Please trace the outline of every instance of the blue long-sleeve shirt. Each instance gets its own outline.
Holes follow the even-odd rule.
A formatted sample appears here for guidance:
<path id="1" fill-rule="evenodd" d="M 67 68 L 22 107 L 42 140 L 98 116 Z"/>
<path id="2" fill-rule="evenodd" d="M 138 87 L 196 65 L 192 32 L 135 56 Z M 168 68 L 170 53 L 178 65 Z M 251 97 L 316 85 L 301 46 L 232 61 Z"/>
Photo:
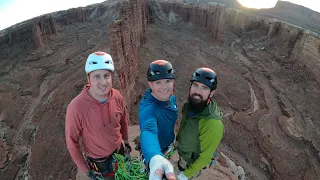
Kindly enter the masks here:
<path id="1" fill-rule="evenodd" d="M 178 111 L 177 107 L 176 98 L 174 95 L 171 95 L 169 101 L 165 102 L 157 100 L 151 93 L 151 89 L 148 89 L 139 105 L 139 113 L 140 135 L 140 140 L 142 152 L 145 159 L 145 163 L 148 165 L 151 158 L 155 155 L 160 155 L 164 156 L 162 150 L 165 150 L 174 140 L 175 135 L 174 132 L 174 128 L 176 121 L 178 117 Z"/>

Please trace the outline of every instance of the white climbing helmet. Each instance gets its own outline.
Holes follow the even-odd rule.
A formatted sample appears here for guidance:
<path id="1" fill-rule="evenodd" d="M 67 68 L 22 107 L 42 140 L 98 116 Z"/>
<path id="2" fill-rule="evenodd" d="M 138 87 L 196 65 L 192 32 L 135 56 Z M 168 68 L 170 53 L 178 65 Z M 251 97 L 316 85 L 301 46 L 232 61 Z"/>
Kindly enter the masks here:
<path id="1" fill-rule="evenodd" d="M 112 57 L 108 54 L 107 53 L 98 51 L 93 53 L 88 56 L 85 67 L 85 70 L 87 74 L 93 71 L 98 70 L 103 70 L 101 69 L 109 70 L 113 72 L 114 70 L 114 66 L 113 62 Z"/>

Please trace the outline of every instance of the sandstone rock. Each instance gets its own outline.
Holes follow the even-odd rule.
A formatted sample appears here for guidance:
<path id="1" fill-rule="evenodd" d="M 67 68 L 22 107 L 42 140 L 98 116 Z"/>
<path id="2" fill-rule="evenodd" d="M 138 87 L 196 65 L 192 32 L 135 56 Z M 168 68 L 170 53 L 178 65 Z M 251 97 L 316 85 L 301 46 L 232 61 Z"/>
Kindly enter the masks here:
<path id="1" fill-rule="evenodd" d="M 4 168 L 5 164 L 5 163 L 8 159 L 7 155 L 8 155 L 6 150 L 5 143 L 1 138 L 0 141 L 0 168 Z"/>
<path id="2" fill-rule="evenodd" d="M 280 125 L 283 131 L 289 136 L 297 140 L 300 140 L 300 142 L 303 138 L 302 129 L 295 124 L 294 116 L 289 118 L 285 116 L 280 116 L 278 119 Z"/>
<path id="3" fill-rule="evenodd" d="M 234 173 L 236 177 L 238 177 L 239 180 L 245 180 L 246 179 L 245 172 L 243 168 L 244 167 L 238 166 L 237 165 L 237 169 Z"/>
<path id="4" fill-rule="evenodd" d="M 175 23 L 177 22 L 176 15 L 174 12 L 170 11 L 169 14 L 169 22 L 170 24 Z"/>
<path id="5" fill-rule="evenodd" d="M 246 179 L 245 172 L 243 168 L 244 167 L 238 166 L 232 161 L 232 160 L 227 157 L 224 153 L 220 152 L 220 155 L 219 160 L 220 158 L 222 159 L 218 161 L 220 162 L 224 162 L 226 163 L 228 167 L 235 176 L 238 177 L 239 180 L 244 180 Z"/>
<path id="6" fill-rule="evenodd" d="M 119 80 L 117 84 L 117 87 L 124 96 L 127 107 L 127 109 L 131 109 L 132 100 L 136 98 L 136 94 L 134 90 L 135 84 L 135 78 L 137 73 L 136 69 L 138 64 L 138 54 L 141 43 L 144 41 L 146 35 L 147 19 L 148 14 L 147 1 L 145 0 L 133 0 L 129 2 L 124 2 L 120 10 L 118 20 L 123 20 L 123 23 L 113 23 L 110 27 L 109 33 L 110 39 L 110 53 L 113 59 L 114 59 L 119 63 L 117 67 L 117 75 Z M 130 17 L 134 17 L 131 21 Z"/>

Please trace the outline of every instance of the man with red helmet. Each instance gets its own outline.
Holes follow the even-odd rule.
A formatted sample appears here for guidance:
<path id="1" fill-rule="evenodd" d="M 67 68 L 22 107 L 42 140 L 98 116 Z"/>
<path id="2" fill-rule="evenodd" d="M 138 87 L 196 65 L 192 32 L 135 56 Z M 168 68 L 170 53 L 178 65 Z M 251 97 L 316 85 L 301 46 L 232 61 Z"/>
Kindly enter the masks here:
<path id="1" fill-rule="evenodd" d="M 150 88 L 146 90 L 146 92 L 139 105 L 139 121 L 141 134 L 140 135 L 140 141 L 143 158 L 149 172 L 149 180 L 162 180 L 163 176 L 170 180 L 175 180 L 174 170 L 173 166 L 167 158 L 166 156 L 167 152 L 171 150 L 169 146 L 173 144 L 175 138 L 174 129 L 175 124 L 178 117 L 178 112 L 176 98 L 173 92 L 175 77 L 175 72 L 170 62 L 163 60 L 157 60 L 150 63 L 147 75 L 148 84 Z"/>

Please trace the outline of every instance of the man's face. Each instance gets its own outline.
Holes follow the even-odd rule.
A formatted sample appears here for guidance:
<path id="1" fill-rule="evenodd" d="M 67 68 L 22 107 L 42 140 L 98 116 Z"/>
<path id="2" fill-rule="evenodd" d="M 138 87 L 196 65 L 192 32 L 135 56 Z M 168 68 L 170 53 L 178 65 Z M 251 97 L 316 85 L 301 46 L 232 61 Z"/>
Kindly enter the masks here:
<path id="1" fill-rule="evenodd" d="M 214 91 L 211 92 L 210 88 L 204 84 L 196 81 L 193 81 L 190 88 L 189 95 L 189 101 L 193 107 L 195 107 L 199 106 L 199 108 L 207 105 L 208 98 L 212 96 L 214 92 Z"/>
<path id="2" fill-rule="evenodd" d="M 168 101 L 172 93 L 173 93 L 174 81 L 173 79 L 162 79 L 160 80 L 154 81 L 150 82 L 150 80 L 148 83 L 150 87 L 152 90 L 152 95 L 157 99 L 161 101 Z"/>
<path id="3" fill-rule="evenodd" d="M 109 92 L 112 87 L 112 76 L 111 71 L 107 70 L 96 70 L 92 72 L 91 72 L 89 76 L 91 84 L 91 86 L 90 88 L 93 95 L 95 97 L 103 99 Z"/>

